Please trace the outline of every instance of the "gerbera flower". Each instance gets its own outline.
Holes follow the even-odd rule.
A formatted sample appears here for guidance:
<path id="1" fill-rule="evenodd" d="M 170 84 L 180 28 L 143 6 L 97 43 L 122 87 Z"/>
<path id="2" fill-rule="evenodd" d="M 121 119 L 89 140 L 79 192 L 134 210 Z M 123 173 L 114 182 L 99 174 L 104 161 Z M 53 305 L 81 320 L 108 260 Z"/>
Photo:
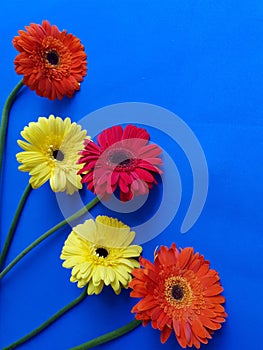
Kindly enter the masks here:
<path id="1" fill-rule="evenodd" d="M 152 185 L 157 183 L 154 175 L 163 173 L 158 167 L 163 163 L 159 156 L 162 150 L 155 144 L 148 144 L 150 136 L 146 130 L 132 125 L 127 125 L 124 129 L 120 126 L 114 126 L 103 131 L 97 138 L 98 145 L 93 142 L 85 141 L 85 149 L 81 153 L 80 164 L 84 164 L 79 174 L 87 172 L 82 179 L 82 183 L 87 183 L 87 188 L 99 196 L 107 199 L 119 187 L 121 201 L 129 201 L 136 195 L 140 195 L 147 194 Z"/>
<path id="2" fill-rule="evenodd" d="M 34 189 L 38 188 L 47 181 L 50 180 L 50 186 L 54 192 L 60 192 L 65 191 L 70 194 L 82 188 L 81 177 L 77 173 L 79 166 L 77 163 L 78 157 L 78 152 L 83 148 L 83 144 L 86 136 L 86 130 L 82 130 L 80 125 L 71 122 L 70 117 L 63 120 L 59 117 L 54 117 L 54 115 L 50 115 L 49 118 L 43 117 L 39 117 L 37 122 L 31 122 L 21 133 L 22 137 L 27 141 L 18 140 L 18 144 L 24 151 L 16 155 L 17 161 L 23 164 L 19 166 L 19 170 L 27 172 L 31 175 L 29 182 Z"/>
<path id="3" fill-rule="evenodd" d="M 115 293 L 119 294 L 122 287 L 128 288 L 128 284 L 131 279 L 131 272 L 135 267 L 139 267 L 139 263 L 135 258 L 141 255 L 142 247 L 135 245 L 130 245 L 135 236 L 135 232 L 131 231 L 129 227 L 116 219 L 105 216 L 98 216 L 95 221 L 91 219 L 75 227 L 66 240 L 60 258 L 64 260 L 63 266 L 67 268 L 73 268 L 70 282 L 78 282 L 78 287 L 81 288 L 88 284 L 88 294 L 99 294 L 105 284 L 106 286 L 111 285 Z"/>
<path id="4" fill-rule="evenodd" d="M 210 263 L 203 256 L 198 253 L 194 253 L 193 248 L 185 248 L 179 251 L 174 243 L 169 250 L 166 246 L 162 246 L 156 256 L 153 264 L 148 260 L 141 258 L 140 261 L 142 268 L 133 270 L 134 279 L 128 284 L 133 290 L 130 296 L 142 299 L 133 307 L 132 311 L 135 315 L 136 319 L 142 320 L 144 325 L 151 321 L 152 327 L 161 331 L 161 342 L 165 343 L 173 330 L 179 343 L 183 348 L 195 346 L 196 348 L 200 348 L 200 343 L 207 343 L 214 331 L 221 328 L 221 323 L 225 321 L 226 314 L 224 308 L 221 304 L 226 300 L 220 293 L 224 290 L 220 284 L 218 273 L 214 270 L 210 269 Z"/>
<path id="5" fill-rule="evenodd" d="M 84 47 L 76 36 L 69 34 L 64 30 L 61 32 L 55 25 L 51 25 L 46 19 L 41 25 L 33 23 L 25 27 L 27 31 L 19 30 L 19 36 L 14 37 L 13 42 L 14 47 L 21 53 L 15 59 L 15 69 L 18 74 L 24 74 L 23 83 L 31 89 L 36 91 L 37 95 L 53 100 L 57 98 L 60 99 L 64 96 L 72 97 L 75 91 L 80 89 L 80 83 L 86 74 L 87 66 L 86 55 L 84 51 Z"/>

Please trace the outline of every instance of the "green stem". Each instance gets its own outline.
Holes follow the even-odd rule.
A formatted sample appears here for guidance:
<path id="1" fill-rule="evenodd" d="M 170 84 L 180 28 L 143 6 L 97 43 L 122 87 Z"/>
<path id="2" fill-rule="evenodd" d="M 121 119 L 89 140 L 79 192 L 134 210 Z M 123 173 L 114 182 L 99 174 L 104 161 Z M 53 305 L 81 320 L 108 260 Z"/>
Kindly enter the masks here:
<path id="1" fill-rule="evenodd" d="M 90 349 L 94 347 L 110 341 L 119 337 L 131 331 L 139 326 L 139 325 L 143 322 L 138 320 L 134 320 L 124 326 L 113 331 L 93 339 L 87 342 L 75 347 L 74 347 L 69 350 L 83 350 Z"/>
<path id="2" fill-rule="evenodd" d="M 4 245 L 2 252 L 0 256 L 0 269 L 1 269 L 4 263 L 10 247 L 15 231 L 17 225 L 22 211 L 25 203 L 32 189 L 31 185 L 29 184 L 28 184 L 21 198 L 17 208 L 13 219 Z"/>
<path id="3" fill-rule="evenodd" d="M 99 199 L 100 198 L 96 197 L 81 209 L 69 217 L 52 227 L 52 228 L 42 235 L 32 243 L 26 248 L 0 273 L 0 279 L 6 275 L 20 260 L 34 248 L 44 240 L 54 233 L 56 231 L 68 223 L 78 218 L 84 214 L 96 204 L 99 202 Z"/>
<path id="4" fill-rule="evenodd" d="M 23 85 L 23 81 L 21 80 L 15 87 L 10 94 L 7 99 L 4 106 L 2 113 L 2 117 L 0 133 L 0 175 L 1 177 L 2 170 L 3 156 L 7 131 L 8 122 L 10 109 L 18 92 L 22 87 Z"/>
<path id="5" fill-rule="evenodd" d="M 9 350 L 14 349 L 23 344 L 40 333 L 42 331 L 48 327 L 67 312 L 84 300 L 87 295 L 87 288 L 85 288 L 85 289 L 79 297 L 74 300 L 64 307 L 45 322 L 28 334 L 10 345 L 4 348 L 3 350 Z"/>

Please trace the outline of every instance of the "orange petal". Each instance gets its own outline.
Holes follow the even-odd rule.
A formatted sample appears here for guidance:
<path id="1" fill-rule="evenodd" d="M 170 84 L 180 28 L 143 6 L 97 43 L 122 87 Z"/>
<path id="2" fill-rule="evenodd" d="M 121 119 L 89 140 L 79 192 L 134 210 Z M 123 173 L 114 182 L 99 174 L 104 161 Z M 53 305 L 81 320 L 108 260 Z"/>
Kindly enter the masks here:
<path id="1" fill-rule="evenodd" d="M 210 308 L 212 309 L 204 309 L 200 312 L 202 312 L 202 315 L 206 316 L 204 317 L 213 318 L 217 316 L 217 315 L 214 311 L 214 309 Z"/>
<path id="2" fill-rule="evenodd" d="M 196 336 L 203 338 L 207 337 L 206 336 L 206 332 L 204 327 L 203 326 L 203 325 L 197 317 L 196 319 L 192 320 L 192 329 Z"/>
<path id="3" fill-rule="evenodd" d="M 206 277 L 203 277 L 200 279 L 203 285 L 203 286 L 208 287 L 209 287 L 217 282 L 218 282 L 219 277 L 218 279 L 215 277 L 210 277 L 204 276 Z"/>
<path id="4" fill-rule="evenodd" d="M 221 295 L 218 295 L 216 296 L 207 297 L 206 300 L 206 301 L 212 304 L 214 304 L 215 302 L 215 304 L 219 303 L 220 304 L 225 302 L 225 298 Z"/>
<path id="5" fill-rule="evenodd" d="M 164 246 L 161 246 L 158 252 L 157 251 L 155 262 L 157 261 L 162 265 L 166 265 L 166 258 L 168 250 L 168 247 Z"/>
<path id="6" fill-rule="evenodd" d="M 173 321 L 173 328 L 176 335 L 176 336 L 180 336 L 180 327 L 179 322 L 178 320 L 174 318 Z"/>
<path id="7" fill-rule="evenodd" d="M 158 275 L 156 273 L 149 269 L 146 269 L 145 271 L 145 275 L 149 278 L 154 282 L 157 283 Z"/>
<path id="8" fill-rule="evenodd" d="M 177 337 L 177 340 L 180 345 L 182 348 L 186 348 L 187 346 L 185 338 Z"/>
<path id="9" fill-rule="evenodd" d="M 183 269 L 186 267 L 190 260 L 193 255 L 193 248 L 184 248 L 180 253 L 177 260 L 177 266 Z"/>
<path id="10" fill-rule="evenodd" d="M 223 313 L 224 315 L 225 311 L 225 310 L 223 306 L 219 304 L 215 304 L 213 308 L 213 311 L 219 313 Z"/>
<path id="11" fill-rule="evenodd" d="M 208 328 L 212 330 L 215 330 L 221 328 L 221 325 L 217 323 L 212 322 L 209 318 L 207 318 L 204 316 L 199 316 L 199 318 L 203 325 Z"/>
<path id="12" fill-rule="evenodd" d="M 144 270 L 139 268 L 135 268 L 134 270 L 133 268 L 132 275 L 145 283 L 145 275 Z"/>
<path id="13" fill-rule="evenodd" d="M 161 335 L 160 339 L 162 344 L 163 344 L 167 341 L 171 334 L 172 330 L 172 328 L 170 328 L 166 326 L 165 326 L 161 333 Z"/>
<path id="14" fill-rule="evenodd" d="M 147 293 L 147 292 L 138 291 L 134 291 L 134 290 L 130 292 L 130 296 L 136 298 L 140 298 L 144 297 Z"/>
<path id="15" fill-rule="evenodd" d="M 192 332 L 192 342 L 194 346 L 198 349 L 200 348 L 200 342 L 194 334 Z"/>
<path id="16" fill-rule="evenodd" d="M 210 287 L 207 289 L 203 291 L 205 292 L 203 292 L 205 296 L 212 296 L 220 294 L 223 290 L 223 287 L 219 285 L 215 285 Z"/>
<path id="17" fill-rule="evenodd" d="M 195 272 L 197 272 L 199 268 L 201 265 L 201 261 L 199 259 L 195 259 L 193 260 L 192 261 L 190 265 L 189 264 L 189 269 Z"/>
<path id="18" fill-rule="evenodd" d="M 191 342 L 192 336 L 192 331 L 189 323 L 187 322 L 189 321 L 183 321 L 182 319 L 182 325 L 184 329 L 184 332 L 186 339 L 188 345 L 191 346 L 192 340 Z"/>
<path id="19" fill-rule="evenodd" d="M 140 300 L 137 305 L 137 309 L 140 311 L 144 311 L 152 308 L 155 306 L 155 302 L 154 298 L 150 295 L 147 295 L 144 299 Z"/>
<path id="20" fill-rule="evenodd" d="M 199 269 L 197 272 L 197 275 L 200 276 L 206 275 L 209 270 L 210 263 L 209 262 L 205 262 Z"/>
<path id="21" fill-rule="evenodd" d="M 163 311 L 162 310 L 160 307 L 156 307 L 152 312 L 151 316 L 152 320 L 157 320 L 160 316 Z"/>
<path id="22" fill-rule="evenodd" d="M 140 257 L 140 263 L 143 267 L 154 270 L 154 265 L 148 260 L 142 257 Z"/>

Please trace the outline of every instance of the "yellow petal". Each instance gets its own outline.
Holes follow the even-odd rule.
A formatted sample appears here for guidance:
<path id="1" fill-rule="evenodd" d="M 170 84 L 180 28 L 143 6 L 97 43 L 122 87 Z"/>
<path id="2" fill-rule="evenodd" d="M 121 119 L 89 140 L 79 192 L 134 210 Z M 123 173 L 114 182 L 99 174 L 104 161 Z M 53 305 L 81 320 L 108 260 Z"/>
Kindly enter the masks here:
<path id="1" fill-rule="evenodd" d="M 95 293 L 95 289 L 93 284 L 92 281 L 92 279 L 89 283 L 87 293 L 89 295 L 91 295 Z"/>
<path id="2" fill-rule="evenodd" d="M 111 285 L 113 289 L 116 294 L 119 294 L 121 290 L 121 286 L 117 277 L 115 279 L 111 284 Z"/>
<path id="3" fill-rule="evenodd" d="M 87 220 L 82 224 L 80 224 L 73 228 L 74 232 L 81 237 L 86 240 L 90 242 L 95 242 L 96 240 L 96 226 L 94 220 L 90 219 L 88 220 Z"/>
<path id="4" fill-rule="evenodd" d="M 98 236 L 96 243 L 103 245 L 107 247 L 125 247 L 130 244 L 133 240 L 135 236 L 135 232 L 131 231 L 130 230 L 129 226 L 125 225 L 120 221 L 116 219 L 111 218 L 107 216 L 98 216 L 96 219 L 96 224 L 97 228 Z"/>
<path id="5" fill-rule="evenodd" d="M 100 275 L 100 268 L 98 265 L 98 267 L 94 269 L 92 279 L 92 283 L 93 281 L 94 286 L 98 286 L 101 280 Z"/>
<path id="6" fill-rule="evenodd" d="M 104 285 L 103 281 L 102 280 L 98 286 L 94 286 L 94 291 L 97 296 L 100 292 L 101 292 Z"/>
<path id="7" fill-rule="evenodd" d="M 65 190 L 66 184 L 66 176 L 63 170 L 56 166 L 54 170 L 54 172 L 50 179 L 50 183 L 51 187 L 54 192 L 61 192 Z"/>

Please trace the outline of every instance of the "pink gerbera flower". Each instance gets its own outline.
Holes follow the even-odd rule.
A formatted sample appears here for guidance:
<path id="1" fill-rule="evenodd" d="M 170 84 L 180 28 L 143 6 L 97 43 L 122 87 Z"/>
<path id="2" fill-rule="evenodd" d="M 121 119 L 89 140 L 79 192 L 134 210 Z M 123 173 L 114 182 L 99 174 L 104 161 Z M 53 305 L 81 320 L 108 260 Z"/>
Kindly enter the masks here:
<path id="1" fill-rule="evenodd" d="M 120 201 L 127 201 L 132 200 L 133 196 L 147 194 L 153 185 L 157 183 L 154 175 L 163 173 L 158 166 L 162 164 L 162 160 L 159 157 L 161 153 L 160 147 L 155 144 L 149 144 L 150 135 L 145 129 L 137 127 L 133 125 L 127 125 L 124 129 L 120 126 L 114 126 L 103 131 L 97 138 L 97 144 L 89 140 L 85 141 L 85 150 L 81 151 L 81 156 L 79 163 L 84 165 L 78 174 L 83 174 L 82 183 L 87 183 L 87 188 L 99 196 L 107 200 L 118 187 L 120 189 Z"/>

